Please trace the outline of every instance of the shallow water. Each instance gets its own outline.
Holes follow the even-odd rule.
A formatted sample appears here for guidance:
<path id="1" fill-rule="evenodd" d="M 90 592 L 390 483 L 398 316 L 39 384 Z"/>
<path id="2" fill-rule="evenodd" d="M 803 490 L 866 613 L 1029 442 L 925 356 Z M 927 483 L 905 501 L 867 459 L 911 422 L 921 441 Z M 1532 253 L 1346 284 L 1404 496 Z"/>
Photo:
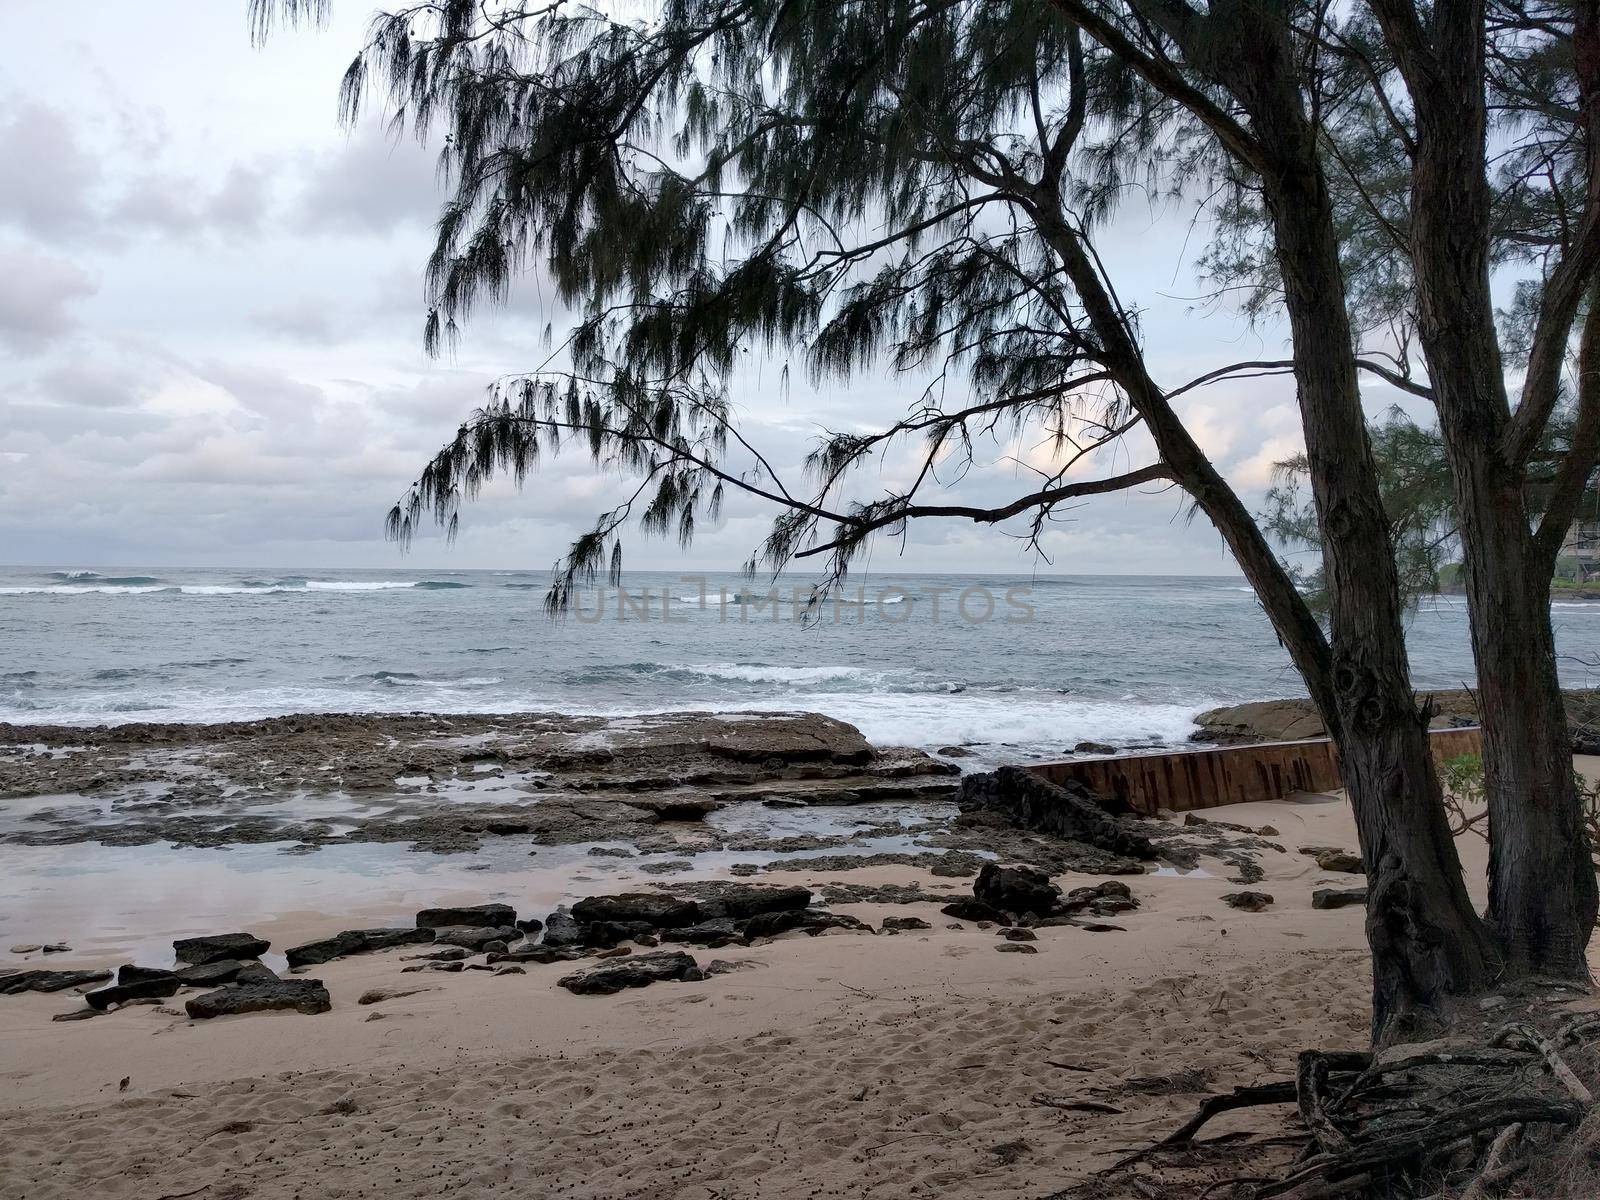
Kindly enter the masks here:
<path id="1" fill-rule="evenodd" d="M 891 822 L 927 827 L 914 833 L 868 837 L 847 845 L 791 851 L 753 850 L 672 851 L 619 857 L 590 854 L 593 848 L 632 848 L 612 840 L 530 849 L 527 837 L 486 837 L 480 851 L 450 855 L 411 851 L 402 843 L 334 843 L 312 853 L 285 853 L 293 843 L 238 845 L 223 849 L 177 847 L 163 842 L 129 848 L 85 843 L 66 846 L 0 846 L 0 952 L 18 944 L 67 942 L 74 953 L 46 958 L 167 964 L 174 938 L 245 929 L 289 946 L 271 931 L 286 930 L 294 938 L 346 928 L 410 925 L 418 909 L 441 903 L 506 901 L 523 916 L 544 917 L 552 908 L 587 894 L 688 879 L 726 878 L 734 864 L 764 864 L 829 856 L 941 852 L 924 845 L 922 834 L 953 815 L 953 806 L 862 805 L 811 809 L 770 809 L 754 803 L 733 805 L 709 815 L 707 823 L 721 832 L 777 837 L 798 835 L 839 836 Z M 691 869 L 657 876 L 640 869 L 676 860 L 689 861 Z M 767 883 L 795 883 L 797 876 L 784 871 L 756 877 Z M 22 965 L 16 956 L 0 953 L 0 965 Z M 269 965 L 282 968 L 282 957 L 268 956 Z"/>

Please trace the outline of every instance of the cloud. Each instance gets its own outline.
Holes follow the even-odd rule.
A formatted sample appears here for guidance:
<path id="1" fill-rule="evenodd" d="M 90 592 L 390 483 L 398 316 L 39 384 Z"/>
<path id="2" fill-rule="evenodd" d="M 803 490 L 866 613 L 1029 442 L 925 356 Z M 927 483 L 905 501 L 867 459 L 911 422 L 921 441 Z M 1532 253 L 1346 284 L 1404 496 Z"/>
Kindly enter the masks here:
<path id="1" fill-rule="evenodd" d="M 388 235 L 402 225 L 428 225 L 436 218 L 441 196 L 436 184 L 433 153 L 410 139 L 392 139 L 375 120 L 363 124 L 343 146 L 319 156 L 312 162 L 298 207 L 304 226 L 317 231 Z"/>
<path id="2" fill-rule="evenodd" d="M 43 373 L 34 383 L 32 391 L 43 400 L 60 405 L 98 409 L 119 409 L 136 407 L 150 390 L 149 381 L 138 378 L 125 367 L 117 367 L 101 362 L 71 362 Z"/>
<path id="3" fill-rule="evenodd" d="M 76 319 L 70 310 L 73 305 L 96 292 L 96 286 L 87 274 L 74 264 L 25 249 L 0 247 L 0 343 L 23 355 L 38 354 L 75 327 Z"/>
<path id="4" fill-rule="evenodd" d="M 250 315 L 251 322 L 267 332 L 289 340 L 309 345 L 324 346 L 331 345 L 340 340 L 340 336 L 328 314 L 326 303 L 310 297 L 304 297 L 297 300 L 257 311 Z"/>
<path id="5" fill-rule="evenodd" d="M 34 103 L 0 107 L 0 161 L 6 164 L 0 175 L 0 219 L 31 235 L 48 239 L 76 236 L 98 224 L 90 196 L 100 177 L 98 163 L 79 143 L 74 127 L 56 110 Z"/>

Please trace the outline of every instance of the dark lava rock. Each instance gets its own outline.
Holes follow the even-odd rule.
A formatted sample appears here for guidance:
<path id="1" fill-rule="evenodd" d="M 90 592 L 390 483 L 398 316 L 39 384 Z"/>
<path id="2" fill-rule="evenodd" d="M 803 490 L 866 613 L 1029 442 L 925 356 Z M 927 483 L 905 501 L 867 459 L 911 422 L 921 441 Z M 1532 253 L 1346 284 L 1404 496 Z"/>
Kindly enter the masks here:
<path id="1" fill-rule="evenodd" d="M 452 946 L 436 951 L 419 955 L 405 956 L 405 961 L 421 960 L 432 961 L 456 961 L 463 960 L 470 956 L 471 951 L 463 947 L 456 947 Z"/>
<path id="2" fill-rule="evenodd" d="M 581 924 L 607 922 L 638 923 L 654 928 L 682 927 L 697 924 L 701 919 L 701 912 L 697 902 L 662 893 L 648 892 L 633 892 L 610 895 L 586 897 L 572 905 L 572 917 Z"/>
<path id="3" fill-rule="evenodd" d="M 515 911 L 511 906 L 501 903 L 490 903 L 474 906 L 429 908 L 417 913 L 416 924 L 418 928 L 509 926 L 514 925 L 516 918 Z"/>
<path id="4" fill-rule="evenodd" d="M 1364 866 L 1360 856 L 1345 850 L 1330 850 L 1316 856 L 1317 865 L 1320 869 L 1331 872 L 1355 874 L 1364 874 Z"/>
<path id="5" fill-rule="evenodd" d="M 718 881 L 674 885 L 671 891 L 692 896 L 697 902 L 702 920 L 714 920 L 724 918 L 742 919 L 770 912 L 806 909 L 811 902 L 811 890 L 801 885 L 766 885 Z"/>
<path id="6" fill-rule="evenodd" d="M 1023 927 L 1009 927 L 1000 929 L 997 935 L 1008 941 L 1017 942 L 1028 942 L 1037 941 L 1037 935 L 1032 929 Z"/>
<path id="7" fill-rule="evenodd" d="M 1000 952 L 1031 954 L 1037 954 L 1037 948 L 1030 944 L 1006 941 L 996 945 L 995 949 Z"/>
<path id="8" fill-rule="evenodd" d="M 1007 924 L 1010 920 L 1010 915 L 974 898 L 964 897 L 944 906 L 940 910 L 942 914 L 962 920 L 978 922 L 992 922 Z"/>
<path id="9" fill-rule="evenodd" d="M 488 953 L 487 962 L 492 965 L 499 963 L 533 963 L 546 964 L 559 961 L 569 961 L 584 957 L 584 951 L 577 947 L 554 947 L 542 944 L 520 948 L 502 953 Z"/>
<path id="10" fill-rule="evenodd" d="M 664 930 L 661 935 L 661 941 L 696 945 L 708 948 L 717 948 L 746 940 L 739 925 L 730 918 L 720 918 L 684 928 Z"/>
<path id="11" fill-rule="evenodd" d="M 290 968 L 322 964 L 342 956 L 364 953 L 405 945 L 431 943 L 436 936 L 433 927 L 387 928 L 343 931 L 331 937 L 289 948 L 284 952 Z"/>
<path id="12" fill-rule="evenodd" d="M 1083 741 L 1076 744 L 1073 748 L 1073 753 L 1098 754 L 1112 754 L 1116 752 L 1116 748 L 1110 744 L 1094 741 Z"/>
<path id="13" fill-rule="evenodd" d="M 461 972 L 464 968 L 464 963 L 458 960 L 450 961 L 433 961 L 418 963 L 402 968 L 402 973 L 413 973 L 427 971 L 434 971 L 450 973 Z"/>
<path id="14" fill-rule="evenodd" d="M 487 943 L 493 941 L 511 942 L 520 940 L 520 933 L 513 927 L 482 927 L 446 926 L 433 928 L 433 941 L 438 945 L 457 946 L 475 950 L 480 949 Z"/>
<path id="15" fill-rule="evenodd" d="M 1368 895 L 1366 887 L 1354 889 L 1318 889 L 1313 892 L 1312 905 L 1313 909 L 1335 909 L 1350 906 L 1367 904 Z"/>
<path id="16" fill-rule="evenodd" d="M 1045 874 L 1027 867 L 1004 867 L 988 862 L 981 870 L 973 886 L 974 897 L 981 902 L 1004 912 L 1027 913 L 1044 916 L 1056 911 L 1062 901 L 1062 895 Z"/>
<path id="17" fill-rule="evenodd" d="M 581 925 L 581 944 L 588 947 L 611 948 L 622 942 L 652 935 L 657 927 L 645 921 L 606 921 Z"/>
<path id="18" fill-rule="evenodd" d="M 1106 880 L 1096 885 L 1074 889 L 1066 895 L 1063 906 L 1064 910 L 1074 913 L 1089 912 L 1098 916 L 1109 916 L 1138 909 L 1140 905 L 1127 884 L 1119 880 Z"/>
<path id="19" fill-rule="evenodd" d="M 859 919 L 849 915 L 815 911 L 810 911 L 801 915 L 803 919 L 798 928 L 807 935 L 813 937 L 832 929 L 841 929 L 874 933 L 872 928 Z M 753 918 L 751 923 L 771 916 L 780 914 L 764 914 L 761 918 Z"/>
<path id="20" fill-rule="evenodd" d="M 584 932 L 567 909 L 557 909 L 546 918 L 542 942 L 545 946 L 574 946 L 583 944 Z"/>
<path id="21" fill-rule="evenodd" d="M 236 984 L 199 995 L 188 1000 L 185 1005 L 189 1017 L 199 1019 L 269 1010 L 290 1010 L 310 1015 L 326 1012 L 331 1008 L 331 998 L 325 986 L 317 979 L 279 980 L 269 983 Z"/>
<path id="22" fill-rule="evenodd" d="M 927 930 L 932 928 L 929 922 L 917 917 L 907 916 L 890 916 L 883 919 L 881 923 L 881 931 L 887 933 L 896 933 L 904 931 Z"/>
<path id="23" fill-rule="evenodd" d="M 177 979 L 176 971 L 170 969 L 146 967 L 133 964 L 125 964 L 118 969 L 116 980 L 118 986 L 123 986 L 156 980 Z"/>
<path id="24" fill-rule="evenodd" d="M 108 970 L 57 971 L 53 970 L 27 970 L 0 975 L 0 995 L 21 993 L 29 991 L 44 992 L 57 992 L 73 987 L 104 982 L 112 978 L 112 973 Z"/>
<path id="25" fill-rule="evenodd" d="M 544 928 L 544 923 L 536 918 L 517 919 L 514 923 L 515 928 L 530 936 L 539 932 Z"/>
<path id="26" fill-rule="evenodd" d="M 698 969 L 695 959 L 684 951 L 660 951 L 610 960 L 564 977 L 557 981 L 559 985 L 578 995 L 611 995 L 628 988 L 644 987 L 656 982 L 683 980 L 687 972 Z"/>
<path id="27" fill-rule="evenodd" d="M 235 980 L 241 972 L 253 969 L 267 970 L 258 960 L 221 959 L 205 964 L 182 968 L 174 972 L 183 986 L 214 986 Z"/>
<path id="28" fill-rule="evenodd" d="M 176 958 L 179 963 L 191 965 L 201 965 L 224 959 L 242 959 L 257 958 L 270 948 L 270 942 L 249 933 L 232 933 L 175 940 L 173 944 Z"/>
<path id="29" fill-rule="evenodd" d="M 279 977 L 268 968 L 259 962 L 253 961 L 242 964 L 234 976 L 232 982 L 239 984 L 254 983 L 273 983 L 279 981 Z"/>
<path id="30" fill-rule="evenodd" d="M 82 1008 L 52 1015 L 52 1022 L 70 1022 L 90 1019 L 102 1015 L 98 1010 L 91 1008 Z"/>
<path id="31" fill-rule="evenodd" d="M 1116 817 L 1127 812 L 1127 807 L 1071 781 L 1059 787 L 1023 768 L 1008 766 L 991 773 L 967 775 L 962 781 L 958 802 L 963 809 L 985 809 L 1002 814 L 1013 824 L 1083 843 L 1111 853 L 1148 861 L 1157 857 L 1157 850 L 1148 838 L 1120 822 Z"/>
<path id="32" fill-rule="evenodd" d="M 87 993 L 84 998 L 90 1007 L 103 1011 L 112 1005 L 123 1005 L 135 1000 L 149 998 L 158 999 L 173 996 L 181 985 L 175 974 L 169 972 L 157 978 L 145 978 L 137 982 L 115 985 Z"/>
<path id="33" fill-rule="evenodd" d="M 1225 894 L 1221 897 L 1226 904 L 1233 908 L 1248 912 L 1261 912 L 1274 903 L 1274 899 L 1270 894 L 1254 891 L 1241 891 L 1241 892 Z"/>

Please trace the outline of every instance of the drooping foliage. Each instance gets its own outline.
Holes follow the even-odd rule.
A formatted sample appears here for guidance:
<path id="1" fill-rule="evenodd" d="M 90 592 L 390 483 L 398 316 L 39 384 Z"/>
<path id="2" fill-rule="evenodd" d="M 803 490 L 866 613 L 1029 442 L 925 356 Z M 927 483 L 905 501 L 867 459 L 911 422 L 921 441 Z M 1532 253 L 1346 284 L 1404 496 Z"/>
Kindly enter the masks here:
<path id="1" fill-rule="evenodd" d="M 1141 177 L 1215 152 L 1172 116 L 1173 104 L 1035 0 L 666 0 L 631 19 L 577 6 L 447 1 L 378 16 L 342 87 L 347 118 L 376 96 L 397 125 L 438 141 L 448 189 L 428 270 L 427 345 L 447 348 L 477 305 L 502 301 L 521 274 L 543 270 L 578 317 L 544 370 L 505 378 L 390 514 L 389 533 L 405 543 L 427 519 L 455 528 L 460 506 L 496 474 L 522 480 L 543 456 L 573 445 L 639 484 L 570 548 L 548 600 L 557 611 L 603 568 L 620 570 L 622 531 L 631 518 L 685 540 L 734 487 L 778 503 L 781 511 L 751 567 L 824 552 L 835 579 L 870 535 L 924 514 L 997 522 L 1022 514 L 1030 544 L 1075 496 L 1170 478 L 1159 463 L 1101 481 L 1071 482 L 1086 458 L 1139 424 L 1104 343 L 1042 222 L 1092 256 L 1092 230 Z M 807 458 L 805 479 L 785 480 L 737 428 L 736 380 L 751 355 L 776 357 L 818 381 L 886 369 L 908 380 L 916 400 L 888 427 L 829 433 Z M 959 483 L 985 438 L 997 449 L 1047 446 L 1052 464 L 1017 502 L 996 507 L 919 503 L 921 493 Z M 852 472 L 885 453 L 913 453 L 912 485 L 859 500 L 851 495 Z M 321 0 L 259 1 L 255 8 L 258 35 L 275 19 L 320 16 Z M 1116 319 L 1136 341 L 1137 314 L 1117 304 Z"/>

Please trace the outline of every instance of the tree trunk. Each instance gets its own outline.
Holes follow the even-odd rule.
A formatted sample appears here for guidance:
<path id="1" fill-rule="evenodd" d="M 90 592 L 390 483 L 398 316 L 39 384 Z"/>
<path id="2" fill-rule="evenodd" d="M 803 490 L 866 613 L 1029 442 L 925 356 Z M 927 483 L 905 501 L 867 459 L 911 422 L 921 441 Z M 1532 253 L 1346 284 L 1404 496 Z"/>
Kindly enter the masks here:
<path id="1" fill-rule="evenodd" d="M 1416 97 L 1417 149 L 1412 178 L 1412 256 L 1418 295 L 1419 337 L 1427 362 L 1453 478 L 1463 551 L 1472 643 L 1476 662 L 1490 831 L 1489 920 L 1507 967 L 1515 971 L 1588 981 L 1586 950 L 1597 916 L 1596 879 L 1573 778 L 1570 741 L 1551 628 L 1548 592 L 1553 566 L 1537 549 L 1525 494 L 1526 470 L 1506 457 L 1506 431 L 1511 422 L 1490 290 L 1490 191 L 1486 175 L 1481 14 L 1440 25 L 1428 86 Z"/>
<path id="2" fill-rule="evenodd" d="M 1342 773 L 1354 807 L 1369 884 L 1367 931 L 1373 954 L 1375 1037 L 1380 1041 L 1409 1035 L 1445 1017 L 1452 1000 L 1483 991 L 1493 978 L 1495 956 L 1486 930 L 1471 905 L 1444 810 L 1427 734 L 1427 721 L 1412 693 L 1391 532 L 1382 504 L 1359 388 L 1331 201 L 1313 131 L 1304 114 L 1287 32 L 1268 8 L 1241 4 L 1212 10 L 1227 15 L 1225 80 L 1248 111 L 1266 159 L 1262 180 L 1293 335 L 1297 391 L 1306 438 L 1309 472 L 1324 542 Z"/>
<path id="3" fill-rule="evenodd" d="M 1354 809 L 1369 883 L 1367 930 L 1373 954 L 1374 1037 L 1383 1040 L 1437 1025 L 1454 999 L 1485 990 L 1492 976 L 1488 933 L 1469 902 L 1444 810 L 1425 728 L 1410 688 L 1397 577 L 1357 390 L 1337 260 L 1331 247 L 1331 208 L 1318 171 L 1282 193 L 1289 256 L 1310 267 L 1293 285 L 1297 376 L 1313 477 L 1327 548 L 1325 556 L 1333 609 L 1331 658 L 1308 613 L 1242 505 L 1188 436 L 1143 368 L 1136 346 L 1073 233 L 1050 211 L 1057 198 L 1043 197 L 1035 216 L 1042 234 L 1056 248 L 1132 404 L 1145 416 L 1162 455 L 1226 537 L 1290 652 L 1340 749 L 1342 773 Z M 1318 216 L 1327 219 L 1327 241 L 1316 240 Z M 1314 243 L 1322 255 L 1304 257 Z"/>

